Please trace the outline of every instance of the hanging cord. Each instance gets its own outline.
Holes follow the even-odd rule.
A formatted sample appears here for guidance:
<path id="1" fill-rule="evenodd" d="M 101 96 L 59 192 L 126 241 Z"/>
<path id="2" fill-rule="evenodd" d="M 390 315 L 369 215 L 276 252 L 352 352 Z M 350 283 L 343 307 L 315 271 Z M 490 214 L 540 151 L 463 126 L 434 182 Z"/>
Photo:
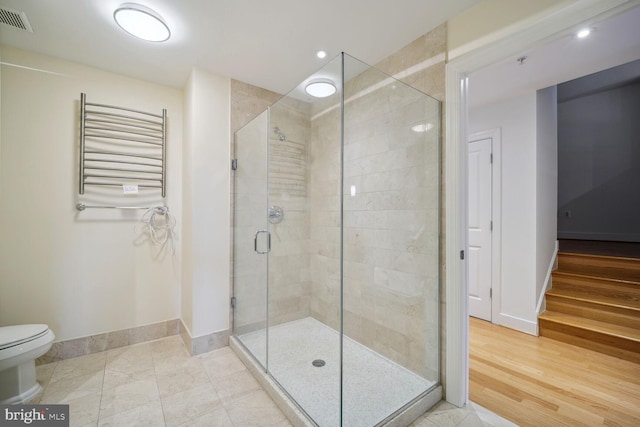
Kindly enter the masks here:
<path id="1" fill-rule="evenodd" d="M 159 207 L 152 207 L 145 211 L 140 220 L 140 223 L 136 225 L 135 230 L 140 235 L 146 234 L 155 245 L 163 247 L 169 242 L 171 247 L 171 253 L 175 254 L 174 240 L 175 236 L 174 228 L 176 224 L 175 217 L 169 214 L 168 207 L 163 206 Z"/>

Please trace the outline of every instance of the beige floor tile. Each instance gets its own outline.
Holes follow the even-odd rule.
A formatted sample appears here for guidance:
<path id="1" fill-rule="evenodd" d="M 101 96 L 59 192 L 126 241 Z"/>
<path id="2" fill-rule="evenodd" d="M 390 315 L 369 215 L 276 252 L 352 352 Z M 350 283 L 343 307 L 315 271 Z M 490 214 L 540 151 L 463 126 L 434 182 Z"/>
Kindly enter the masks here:
<path id="1" fill-rule="evenodd" d="M 227 403 L 258 390 L 263 389 L 248 370 L 244 371 L 238 372 L 219 378 L 214 379 L 212 382 L 215 389 L 222 400 Z"/>
<path id="2" fill-rule="evenodd" d="M 204 385 L 211 383 L 202 365 L 202 361 L 197 358 L 190 358 L 188 362 L 184 362 L 174 370 L 165 369 L 161 371 L 156 370 L 156 376 L 159 392 L 162 397 L 186 391 Z"/>
<path id="3" fill-rule="evenodd" d="M 55 362 L 47 364 L 41 365 L 36 366 L 36 380 L 40 383 L 42 387 L 45 387 L 49 382 L 57 365 L 58 362 Z"/>
<path id="4" fill-rule="evenodd" d="M 237 356 L 230 350 L 225 350 L 227 348 L 214 351 L 200 356 L 204 367 L 212 381 L 222 377 L 246 370 L 246 368 Z"/>
<path id="5" fill-rule="evenodd" d="M 189 355 L 189 354 L 181 336 L 177 335 L 150 342 L 150 344 L 154 360 L 159 360 L 170 356 L 179 355 Z"/>
<path id="6" fill-rule="evenodd" d="M 152 353 L 150 345 L 145 343 L 127 347 L 123 347 L 107 351 L 106 368 L 109 370 L 131 373 L 145 370 L 153 367 L 153 362 Z"/>
<path id="7" fill-rule="evenodd" d="M 425 417 L 420 417 L 420 418 L 410 425 L 410 427 L 439 427 Z"/>
<path id="8" fill-rule="evenodd" d="M 99 417 L 99 413 L 101 396 L 100 392 L 95 394 L 89 395 L 72 400 L 68 402 L 69 406 L 69 423 L 70 427 L 81 427 L 91 423 L 96 424 Z"/>
<path id="9" fill-rule="evenodd" d="M 102 371 L 105 368 L 106 352 L 101 352 L 64 360 L 58 362 L 52 375 L 49 382 L 53 383 L 65 379 L 94 373 Z"/>
<path id="10" fill-rule="evenodd" d="M 110 362 L 116 359 L 124 358 L 127 359 L 132 359 L 144 357 L 151 355 L 152 348 L 149 342 L 145 342 L 117 348 L 108 350 L 107 353 L 107 362 Z"/>
<path id="11" fill-rule="evenodd" d="M 121 373 L 134 374 L 153 368 L 153 363 L 150 355 L 148 360 L 140 359 L 130 360 L 120 359 L 107 364 L 107 370 L 112 371 L 116 371 Z"/>
<path id="12" fill-rule="evenodd" d="M 96 373 L 61 379 L 58 381 L 50 383 L 45 387 L 40 403 L 43 404 L 65 404 L 72 400 L 86 396 L 96 394 L 101 392 L 104 374 L 104 370 Z"/>
<path id="13" fill-rule="evenodd" d="M 155 378 L 151 378 L 120 385 L 103 391 L 100 407 L 100 418 L 108 417 L 115 414 L 131 410 L 138 407 L 160 400 L 158 389 Z"/>
<path id="14" fill-rule="evenodd" d="M 98 425 L 100 427 L 127 427 L 131 426 L 142 427 L 161 427 L 165 425 L 160 401 L 158 400 L 128 411 L 118 413 L 108 417 L 100 417 Z"/>
<path id="15" fill-rule="evenodd" d="M 201 361 L 198 357 L 194 357 L 190 356 L 187 352 L 177 352 L 179 353 L 174 353 L 163 358 L 159 358 L 154 360 L 153 365 L 157 373 L 161 373 L 171 371 L 178 369 L 183 369 L 188 367 L 196 363 L 196 362 L 202 365 Z"/>
<path id="16" fill-rule="evenodd" d="M 479 419 L 475 413 L 464 408 L 458 408 L 454 409 L 443 410 L 426 415 L 426 419 L 437 426 L 448 427 L 458 427 L 465 419 L 471 415 L 479 421 Z M 478 424 L 479 427 L 482 424 Z"/>
<path id="17" fill-rule="evenodd" d="M 226 346 L 221 348 L 210 351 L 199 355 L 199 357 L 204 359 L 208 358 L 212 358 L 219 357 L 223 355 L 235 355 L 234 351 L 228 346 Z"/>
<path id="18" fill-rule="evenodd" d="M 221 408 L 214 411 L 206 414 L 196 419 L 188 421 L 179 427 L 235 427 L 228 415 L 225 409 Z"/>
<path id="19" fill-rule="evenodd" d="M 152 379 L 155 379 L 155 371 L 152 367 L 147 369 L 139 371 L 126 372 L 108 369 L 106 370 L 103 384 L 103 391 L 125 384 L 137 381 Z"/>
<path id="20" fill-rule="evenodd" d="M 458 425 L 457 427 L 484 427 L 485 423 L 480 419 L 476 413 L 472 412 L 470 412 Z"/>
<path id="21" fill-rule="evenodd" d="M 166 425 L 170 427 L 176 426 L 198 419 L 206 414 L 222 408 L 222 403 L 216 392 L 211 384 L 207 384 L 186 391 L 161 398 Z"/>
<path id="22" fill-rule="evenodd" d="M 224 404 L 228 414 L 234 425 L 238 426 L 247 427 L 254 426 L 259 427 L 276 426 L 286 420 L 284 415 L 266 393 L 265 391 L 261 390 L 249 394 L 228 404 Z"/>

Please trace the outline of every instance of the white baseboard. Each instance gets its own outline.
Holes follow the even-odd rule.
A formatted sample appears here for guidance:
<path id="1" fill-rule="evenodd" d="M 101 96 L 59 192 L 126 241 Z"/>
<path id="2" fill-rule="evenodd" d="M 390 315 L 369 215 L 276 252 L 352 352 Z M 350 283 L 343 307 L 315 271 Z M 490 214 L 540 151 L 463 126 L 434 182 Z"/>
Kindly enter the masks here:
<path id="1" fill-rule="evenodd" d="M 548 270 L 545 279 L 544 285 L 538 297 L 538 301 L 536 309 L 536 319 L 539 314 L 544 311 L 545 307 L 545 294 L 547 290 L 551 288 L 552 284 L 551 277 L 553 270 L 557 268 L 557 255 L 559 248 L 559 242 L 557 239 L 555 243 L 555 248 L 550 261 Z"/>
<path id="2" fill-rule="evenodd" d="M 538 326 L 537 321 L 532 321 L 520 318 L 503 313 L 500 313 L 498 319 L 493 323 L 526 333 L 531 335 L 538 336 Z"/>

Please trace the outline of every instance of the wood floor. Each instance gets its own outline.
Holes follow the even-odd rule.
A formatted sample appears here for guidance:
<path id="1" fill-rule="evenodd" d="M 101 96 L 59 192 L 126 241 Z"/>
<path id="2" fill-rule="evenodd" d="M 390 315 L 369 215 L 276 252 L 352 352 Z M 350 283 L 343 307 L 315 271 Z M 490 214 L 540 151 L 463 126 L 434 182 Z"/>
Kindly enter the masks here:
<path id="1" fill-rule="evenodd" d="M 535 337 L 470 317 L 470 400 L 521 426 L 640 426 L 640 364 L 599 353 L 543 337 Z"/>

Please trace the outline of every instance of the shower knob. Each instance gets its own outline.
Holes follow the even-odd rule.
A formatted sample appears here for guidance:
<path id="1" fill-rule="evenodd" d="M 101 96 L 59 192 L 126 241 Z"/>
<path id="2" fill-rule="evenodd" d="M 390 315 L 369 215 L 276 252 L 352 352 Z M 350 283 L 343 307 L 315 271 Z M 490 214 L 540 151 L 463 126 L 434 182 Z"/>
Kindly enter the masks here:
<path id="1" fill-rule="evenodd" d="M 283 209 L 279 207 L 274 205 L 269 208 L 268 213 L 268 219 L 271 224 L 277 224 L 283 221 L 284 215 Z"/>

